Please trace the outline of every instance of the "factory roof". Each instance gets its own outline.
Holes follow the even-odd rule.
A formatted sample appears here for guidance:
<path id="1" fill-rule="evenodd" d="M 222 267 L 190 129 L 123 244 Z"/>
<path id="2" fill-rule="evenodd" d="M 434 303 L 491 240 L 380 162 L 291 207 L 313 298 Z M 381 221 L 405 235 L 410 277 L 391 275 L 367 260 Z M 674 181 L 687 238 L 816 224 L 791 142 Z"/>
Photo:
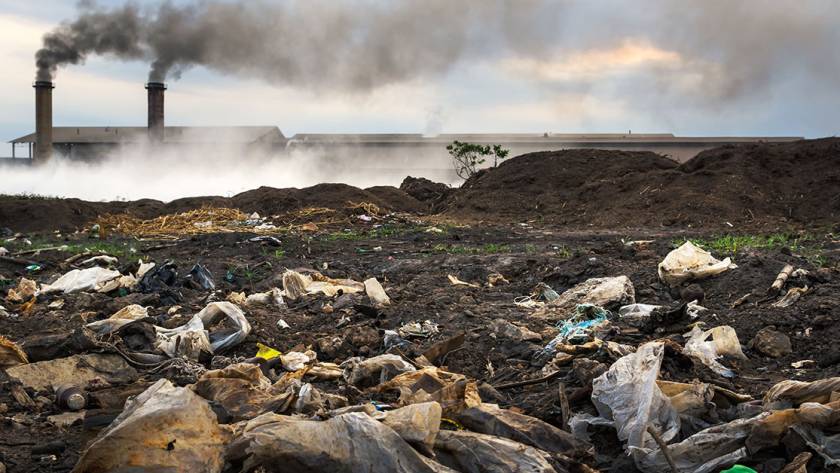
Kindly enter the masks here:
<path id="1" fill-rule="evenodd" d="M 667 133 L 655 134 L 609 133 L 577 134 L 545 132 L 541 133 L 488 134 L 479 133 L 445 134 L 430 136 L 419 134 L 297 134 L 289 138 L 291 142 L 304 143 L 343 144 L 347 143 L 368 144 L 431 143 L 450 143 L 455 140 L 479 143 L 501 143 L 506 144 L 525 143 L 570 143 L 591 144 L 628 143 L 651 144 L 721 144 L 759 142 L 783 142 L 801 140 L 801 137 L 682 137 Z"/>
<path id="2" fill-rule="evenodd" d="M 188 127 L 166 126 L 164 142 L 169 143 L 190 143 L 194 144 L 235 143 L 245 144 L 256 143 L 268 143 L 285 142 L 285 138 L 279 128 L 275 126 L 202 127 Z M 113 144 L 142 142 L 148 138 L 148 127 L 53 127 L 53 144 Z M 11 143 L 37 143 L 36 134 L 32 133 L 11 141 Z"/>

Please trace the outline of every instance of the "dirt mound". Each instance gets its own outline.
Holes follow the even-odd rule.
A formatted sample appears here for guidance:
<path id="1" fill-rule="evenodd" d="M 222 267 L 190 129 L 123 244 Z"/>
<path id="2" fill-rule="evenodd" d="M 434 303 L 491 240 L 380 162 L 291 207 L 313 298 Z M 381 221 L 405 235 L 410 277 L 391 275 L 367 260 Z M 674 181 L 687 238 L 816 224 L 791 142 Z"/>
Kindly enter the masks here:
<path id="1" fill-rule="evenodd" d="M 840 213 L 840 139 L 823 139 L 781 144 L 752 144 L 721 147 L 704 152 L 682 165 L 650 152 L 632 152 L 597 150 L 569 150 L 528 154 L 509 160 L 495 169 L 483 171 L 466 182 L 461 190 L 449 197 L 445 205 L 449 215 L 465 218 L 493 220 L 510 219 L 538 219 L 546 222 L 600 227 L 687 226 L 719 227 L 732 225 L 825 224 L 836 222 Z"/>
<path id="2" fill-rule="evenodd" d="M 33 232 L 59 230 L 67 231 L 81 228 L 100 215 L 126 213 L 145 219 L 153 218 L 162 215 L 183 212 L 207 206 L 235 208 L 247 213 L 257 212 L 263 215 L 277 215 L 309 207 L 323 207 L 337 209 L 346 209 L 349 203 L 372 203 L 384 210 L 403 212 L 421 212 L 426 206 L 397 188 L 384 186 L 361 189 L 344 184 L 321 184 L 301 189 L 294 188 L 282 189 L 263 187 L 241 193 L 229 198 L 216 196 L 183 198 L 167 203 L 149 199 L 129 202 L 90 202 L 77 199 L 61 199 L 34 197 L 0 196 L 0 228 L 8 228 L 16 232 Z"/>
<path id="3" fill-rule="evenodd" d="M 407 176 L 400 185 L 400 189 L 414 198 L 422 202 L 432 203 L 451 194 L 454 190 L 447 185 L 440 183 L 434 182 L 428 179 L 420 177 L 418 178 Z"/>

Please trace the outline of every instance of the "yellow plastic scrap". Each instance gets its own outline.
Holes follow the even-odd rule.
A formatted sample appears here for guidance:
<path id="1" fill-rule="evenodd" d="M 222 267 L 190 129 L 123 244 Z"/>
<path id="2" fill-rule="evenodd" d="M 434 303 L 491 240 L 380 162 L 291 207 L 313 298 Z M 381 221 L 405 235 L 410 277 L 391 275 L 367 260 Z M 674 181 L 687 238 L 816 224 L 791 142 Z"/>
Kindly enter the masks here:
<path id="1" fill-rule="evenodd" d="M 263 359 L 267 361 L 278 357 L 282 355 L 282 352 L 258 342 L 256 345 L 259 350 L 255 356 Z"/>
<path id="2" fill-rule="evenodd" d="M 27 364 L 28 360 L 25 353 L 12 341 L 0 335 L 0 368 L 7 368 L 23 364 Z"/>

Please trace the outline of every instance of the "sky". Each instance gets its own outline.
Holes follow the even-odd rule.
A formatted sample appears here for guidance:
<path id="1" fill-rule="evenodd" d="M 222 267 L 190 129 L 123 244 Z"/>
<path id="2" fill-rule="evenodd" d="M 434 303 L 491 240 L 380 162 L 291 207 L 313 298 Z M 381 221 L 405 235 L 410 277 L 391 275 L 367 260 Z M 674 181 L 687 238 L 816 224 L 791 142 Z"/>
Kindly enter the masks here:
<path id="1" fill-rule="evenodd" d="M 293 0 L 251 0 L 236 11 L 243 15 L 239 31 L 226 9 L 221 21 L 199 12 L 193 20 L 212 25 L 198 60 L 194 51 L 183 52 L 187 64 L 168 76 L 167 125 L 278 125 L 287 137 L 297 133 L 323 133 L 598 132 L 671 133 L 687 136 L 718 135 L 832 136 L 840 132 L 840 58 L 835 49 L 840 40 L 840 10 L 832 0 L 762 1 L 577 0 L 501 0 L 309 1 L 307 9 Z M 82 64 L 61 65 L 55 74 L 54 117 L 55 126 L 121 126 L 146 124 L 145 83 L 149 76 L 149 59 L 126 60 L 91 53 Z M 0 136 L 3 142 L 33 131 L 35 56 L 45 34 L 78 15 L 80 7 L 64 0 L 3 0 L 0 4 Z M 167 48 L 205 36 L 168 38 L 172 28 L 156 35 Z M 140 11 L 155 11 L 160 1 L 135 2 Z M 98 1 L 99 9 L 120 8 L 126 1 Z M 175 9 L 198 2 L 185 0 L 169 2 Z M 258 49 L 249 44 L 249 35 L 265 44 Z M 209 3 L 239 5 L 235 0 L 216 0 Z"/>

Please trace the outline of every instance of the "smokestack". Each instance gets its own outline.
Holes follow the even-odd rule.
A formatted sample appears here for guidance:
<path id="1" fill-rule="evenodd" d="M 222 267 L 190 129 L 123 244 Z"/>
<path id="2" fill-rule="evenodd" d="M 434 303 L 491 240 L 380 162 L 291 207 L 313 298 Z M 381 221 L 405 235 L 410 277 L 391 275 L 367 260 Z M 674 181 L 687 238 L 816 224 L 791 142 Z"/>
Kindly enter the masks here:
<path id="1" fill-rule="evenodd" d="M 145 87 L 148 92 L 148 130 L 150 141 L 159 143 L 164 141 L 164 93 L 166 89 L 166 85 L 161 82 L 148 82 Z"/>
<path id="2" fill-rule="evenodd" d="M 36 140 L 34 153 L 33 157 L 36 163 L 44 163 L 50 159 L 53 151 L 52 99 L 52 90 L 54 87 L 53 83 L 49 81 L 36 81 L 33 85 L 36 95 Z"/>

